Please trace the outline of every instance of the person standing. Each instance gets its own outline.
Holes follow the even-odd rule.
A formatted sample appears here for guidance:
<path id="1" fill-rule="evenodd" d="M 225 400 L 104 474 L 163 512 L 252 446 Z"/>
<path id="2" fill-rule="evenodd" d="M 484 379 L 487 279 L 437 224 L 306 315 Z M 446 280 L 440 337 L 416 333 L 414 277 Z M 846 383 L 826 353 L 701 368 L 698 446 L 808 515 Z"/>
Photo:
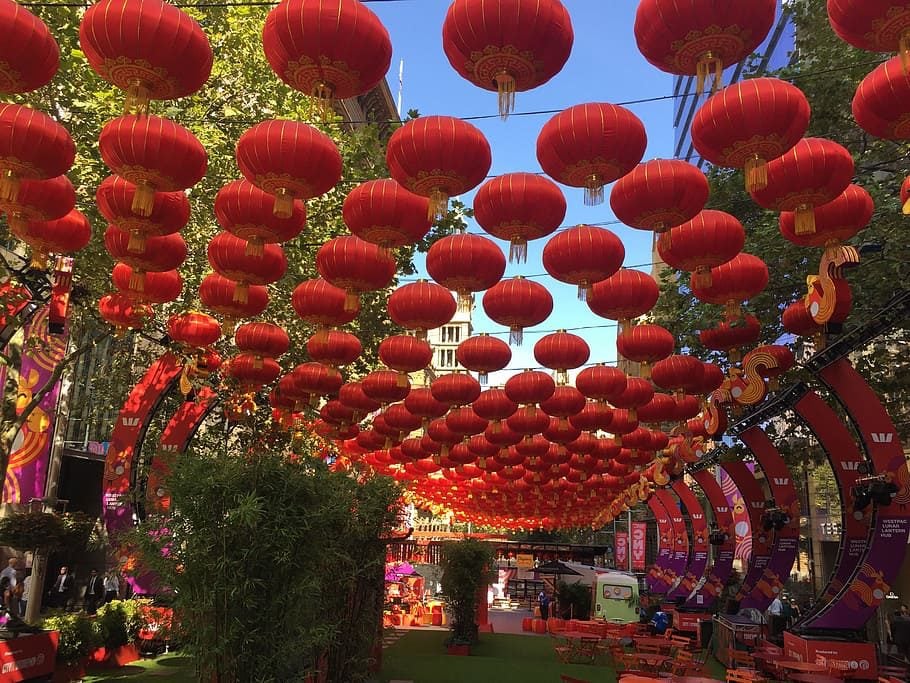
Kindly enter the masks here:
<path id="1" fill-rule="evenodd" d="M 93 568 L 90 572 L 90 576 L 86 585 L 86 589 L 84 601 L 84 610 L 89 614 L 95 614 L 99 603 L 103 600 L 104 592 L 104 585 L 102 577 L 98 576 L 97 570 Z"/>
<path id="2" fill-rule="evenodd" d="M 74 578 L 68 571 L 68 567 L 63 565 L 51 589 L 49 599 L 49 605 L 52 607 L 66 609 L 71 595 L 74 584 Z"/>
<path id="3" fill-rule="evenodd" d="M 783 604 L 779 596 L 775 595 L 766 612 L 768 619 L 770 634 L 771 638 L 779 635 L 786 627 L 783 614 Z"/>
<path id="4" fill-rule="evenodd" d="M 119 578 L 115 571 L 111 570 L 105 573 L 103 582 L 104 594 L 104 603 L 108 603 L 119 598 L 120 583 Z"/>
<path id="5" fill-rule="evenodd" d="M 9 558 L 7 567 L 0 571 L 0 580 L 8 579 L 8 586 L 9 596 L 4 598 L 4 606 L 14 614 L 17 614 L 19 610 L 18 601 L 21 589 L 19 583 L 18 558 Z"/>
<path id="6" fill-rule="evenodd" d="M 26 568 L 24 574 L 25 574 L 21 584 L 22 590 L 19 600 L 19 614 L 20 618 L 24 618 L 27 610 L 28 597 L 32 578 L 32 568 Z"/>
<path id="7" fill-rule="evenodd" d="M 549 617 L 550 598 L 545 591 L 541 591 L 539 598 L 539 603 L 541 618 L 542 620 L 547 621 Z"/>

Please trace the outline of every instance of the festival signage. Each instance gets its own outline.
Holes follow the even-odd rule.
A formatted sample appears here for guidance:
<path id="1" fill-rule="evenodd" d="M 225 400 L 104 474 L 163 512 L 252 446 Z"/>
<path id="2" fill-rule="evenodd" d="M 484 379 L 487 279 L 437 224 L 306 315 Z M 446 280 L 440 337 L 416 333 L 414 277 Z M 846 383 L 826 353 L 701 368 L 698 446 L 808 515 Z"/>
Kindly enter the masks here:
<path id="1" fill-rule="evenodd" d="M 3 491 L 3 502 L 14 504 L 28 503 L 31 499 L 44 497 L 47 473 L 52 445 L 56 412 L 61 382 L 57 380 L 28 417 L 14 439 Z M 32 400 L 34 394 L 40 390 L 51 380 L 55 368 L 65 355 L 68 336 L 51 334 L 48 328 L 50 307 L 46 306 L 39 310 L 25 327 L 24 334 L 27 341 L 23 348 L 19 376 L 16 411 L 19 415 Z"/>
<path id="2" fill-rule="evenodd" d="M 764 612 L 776 596 L 782 593 L 784 584 L 788 579 L 798 551 L 800 515 L 800 507 L 796 489 L 790 472 L 779 452 L 763 430 L 756 426 L 746 430 L 740 435 L 740 439 L 753 452 L 765 475 L 777 514 L 786 515 L 786 521 L 781 528 L 774 530 L 771 554 L 767 564 L 749 594 L 744 596 L 741 602 L 741 608 L 754 608 Z"/>
<path id="3" fill-rule="evenodd" d="M 651 593 L 666 593 L 669 589 L 672 581 L 676 577 L 668 575 L 674 546 L 673 529 L 669 514 L 659 496 L 653 495 L 648 499 L 648 504 L 655 518 L 658 537 L 658 552 L 654 562 L 648 569 L 646 580 Z M 635 559 L 635 536 L 633 527 L 633 559 Z"/>
<path id="4" fill-rule="evenodd" d="M 856 426 L 864 449 L 873 465 L 873 475 L 880 478 L 867 484 L 894 484 L 897 490 L 888 505 L 870 504 L 875 506 L 869 543 L 857 571 L 832 602 L 822 609 L 812 621 L 812 628 L 846 628 L 848 624 L 864 624 L 873 616 L 897 577 L 904 559 L 910 528 L 910 471 L 892 420 L 875 393 L 846 359 L 840 359 L 820 371 L 819 376 L 836 394 Z"/>
<path id="5" fill-rule="evenodd" d="M 689 597 L 695 589 L 698 583 L 704 575 L 708 560 L 708 530 L 706 516 L 701 504 L 684 480 L 679 479 L 672 486 L 686 510 L 692 529 L 692 551 L 683 576 L 680 582 L 668 596 L 670 598 Z"/>
<path id="6" fill-rule="evenodd" d="M 713 471 L 705 469 L 695 472 L 693 477 L 702 489 L 714 513 L 714 518 L 718 531 L 726 535 L 724 543 L 715 549 L 714 563 L 707 571 L 707 579 L 700 589 L 687 601 L 685 607 L 711 609 L 722 593 L 726 585 L 732 571 L 736 539 L 735 525 L 731 507 Z"/>
<path id="7" fill-rule="evenodd" d="M 516 555 L 516 565 L 518 569 L 523 570 L 533 570 L 535 566 L 533 554 L 520 553 Z"/>
<path id="8" fill-rule="evenodd" d="M 749 514 L 752 533 L 752 553 L 745 572 L 742 585 L 735 599 L 740 600 L 751 592 L 761 577 L 771 557 L 772 543 L 772 533 L 763 530 L 761 518 L 765 507 L 766 495 L 751 469 L 743 461 L 731 461 L 724 464 L 724 469 L 730 476 L 742 495 L 744 505 Z"/>
<path id="9" fill-rule="evenodd" d="M 672 530 L 672 545 L 669 564 L 665 576 L 670 593 L 676 588 L 684 576 L 689 558 L 689 543 L 688 534 L 680 503 L 668 489 L 658 489 L 655 494 L 660 500 L 669 517 Z"/>
<path id="10" fill-rule="evenodd" d="M 807 639 L 788 631 L 784 633 L 784 656 L 799 661 L 821 664 L 830 669 L 842 672 L 845 678 L 853 680 L 878 680 L 878 668 L 875 643 L 863 642 L 854 639 L 832 640 L 813 638 Z"/>
<path id="11" fill-rule="evenodd" d="M 734 559 L 740 561 L 743 567 L 747 567 L 750 563 L 752 550 L 752 527 L 750 513 L 743 495 L 732 478 L 723 467 L 718 472 L 720 485 L 733 517 L 735 534 L 735 552 Z"/>
<path id="12" fill-rule="evenodd" d="M 614 541 L 615 545 L 615 567 L 620 570 L 624 570 L 628 568 L 629 552 L 629 536 L 628 532 L 616 532 Z"/>
<path id="13" fill-rule="evenodd" d="M 631 525 L 631 543 L 630 547 L 632 562 L 632 569 L 636 571 L 644 570 L 646 565 L 646 546 L 647 524 L 643 522 L 633 522 Z"/>
<path id="14" fill-rule="evenodd" d="M 867 546 L 873 511 L 872 505 L 860 511 L 854 509 L 853 488 L 867 460 L 856 445 L 854 437 L 831 407 L 814 392 L 809 391 L 794 405 L 794 409 L 813 433 L 825 451 L 837 482 L 841 503 L 841 540 L 834 572 L 816 602 L 816 609 L 804 615 L 799 628 L 811 628 L 815 615 L 820 608 L 829 604 L 858 570 Z M 854 622 L 845 626 L 852 629 L 860 629 L 864 624 Z"/>

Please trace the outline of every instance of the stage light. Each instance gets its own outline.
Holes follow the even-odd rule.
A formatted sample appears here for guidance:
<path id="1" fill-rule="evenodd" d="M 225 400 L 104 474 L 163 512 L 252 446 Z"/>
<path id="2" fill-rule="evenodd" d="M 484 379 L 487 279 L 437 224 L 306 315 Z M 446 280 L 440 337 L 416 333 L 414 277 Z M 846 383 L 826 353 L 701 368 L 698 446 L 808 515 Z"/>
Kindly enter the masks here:
<path id="1" fill-rule="evenodd" d="M 851 490 L 854 500 L 854 511 L 861 511 L 867 508 L 873 502 L 879 506 L 889 506 L 899 490 L 898 486 L 889 480 L 883 475 L 860 477 Z"/>
<path id="2" fill-rule="evenodd" d="M 779 531 L 788 525 L 791 520 L 790 515 L 784 510 L 778 507 L 773 507 L 765 510 L 762 515 L 762 523 L 765 531 L 770 531 L 772 530 Z"/>

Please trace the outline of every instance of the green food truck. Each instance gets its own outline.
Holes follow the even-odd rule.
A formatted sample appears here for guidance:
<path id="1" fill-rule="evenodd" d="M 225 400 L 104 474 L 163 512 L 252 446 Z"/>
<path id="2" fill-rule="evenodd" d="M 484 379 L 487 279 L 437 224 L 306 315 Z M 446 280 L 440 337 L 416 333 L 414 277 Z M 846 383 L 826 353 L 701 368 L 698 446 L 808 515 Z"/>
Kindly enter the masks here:
<path id="1" fill-rule="evenodd" d="M 574 571 L 575 575 L 566 575 L 559 579 L 568 583 L 580 583 L 591 586 L 593 597 L 593 618 L 622 623 L 638 622 L 639 618 L 639 583 L 636 575 L 567 561 L 564 566 Z"/>

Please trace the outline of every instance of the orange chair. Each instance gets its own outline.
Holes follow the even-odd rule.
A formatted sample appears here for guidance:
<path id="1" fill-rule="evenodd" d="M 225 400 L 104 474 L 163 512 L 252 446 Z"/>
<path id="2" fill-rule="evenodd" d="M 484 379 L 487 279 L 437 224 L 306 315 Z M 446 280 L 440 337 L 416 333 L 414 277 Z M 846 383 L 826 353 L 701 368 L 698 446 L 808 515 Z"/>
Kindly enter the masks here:
<path id="1" fill-rule="evenodd" d="M 728 660 L 734 669 L 747 669 L 756 670 L 755 661 L 749 652 L 743 650 L 739 650 L 732 648 L 728 648 Z"/>
<path id="2" fill-rule="evenodd" d="M 759 683 L 764 680 L 759 676 L 757 672 L 744 669 L 728 669 L 726 675 L 726 683 Z"/>

